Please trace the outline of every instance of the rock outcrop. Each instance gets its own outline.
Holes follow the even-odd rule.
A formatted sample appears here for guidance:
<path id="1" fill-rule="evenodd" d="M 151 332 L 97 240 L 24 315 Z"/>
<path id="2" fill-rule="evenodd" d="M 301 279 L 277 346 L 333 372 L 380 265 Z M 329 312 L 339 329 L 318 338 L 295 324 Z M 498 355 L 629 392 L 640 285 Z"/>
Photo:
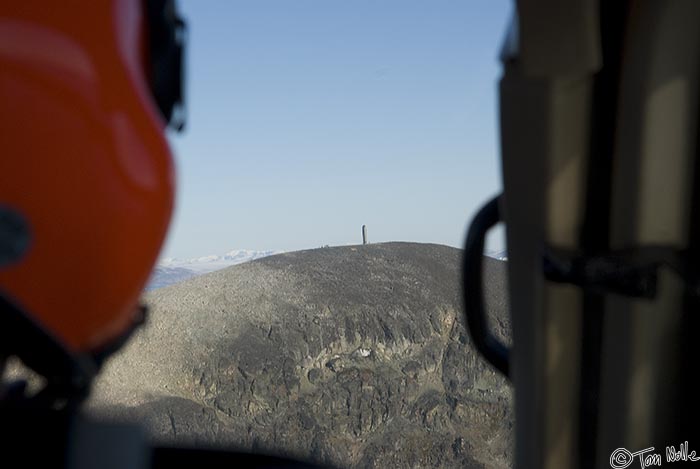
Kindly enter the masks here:
<path id="1" fill-rule="evenodd" d="M 157 441 L 221 446 L 286 455 L 341 467 L 508 467 L 512 459 L 513 419 L 510 387 L 473 349 L 464 327 L 459 280 L 460 250 L 434 244 L 388 243 L 361 246 L 327 248 L 282 254 L 225 269 L 148 293 L 147 302 L 151 308 L 149 321 L 122 352 L 109 361 L 88 405 L 92 412 L 118 419 L 139 419 Z M 485 258 L 486 297 L 494 328 L 501 337 L 509 336 L 508 306 L 505 297 L 505 263 Z"/>

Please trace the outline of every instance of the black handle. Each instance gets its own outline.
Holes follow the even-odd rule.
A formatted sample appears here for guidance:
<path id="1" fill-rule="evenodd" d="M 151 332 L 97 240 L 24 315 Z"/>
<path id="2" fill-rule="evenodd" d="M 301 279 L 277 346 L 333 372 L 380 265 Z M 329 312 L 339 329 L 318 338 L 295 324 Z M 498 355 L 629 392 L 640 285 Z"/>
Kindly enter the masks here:
<path id="1" fill-rule="evenodd" d="M 482 271 L 484 242 L 487 232 L 500 221 L 499 203 L 501 199 L 500 194 L 482 207 L 472 221 L 467 236 L 463 261 L 463 293 L 465 308 L 466 321 L 471 338 L 477 350 L 482 354 L 484 358 L 504 375 L 509 378 L 509 349 L 491 334 L 489 330 L 483 303 L 482 280 Z"/>

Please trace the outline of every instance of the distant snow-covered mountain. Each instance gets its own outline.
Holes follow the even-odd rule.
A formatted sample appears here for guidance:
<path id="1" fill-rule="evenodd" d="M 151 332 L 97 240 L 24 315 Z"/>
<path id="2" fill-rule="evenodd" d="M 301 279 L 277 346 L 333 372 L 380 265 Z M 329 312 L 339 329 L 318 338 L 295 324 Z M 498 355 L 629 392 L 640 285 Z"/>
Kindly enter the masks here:
<path id="1" fill-rule="evenodd" d="M 154 270 L 146 290 L 150 290 L 178 283 L 192 277 L 206 273 L 216 271 L 234 265 L 250 261 L 282 252 L 274 250 L 258 251 L 241 249 L 230 251 L 222 255 L 212 255 L 188 259 L 172 258 L 166 258 L 161 260 Z"/>
<path id="2" fill-rule="evenodd" d="M 508 255 L 507 250 L 503 250 L 497 251 L 498 250 L 493 250 L 486 253 L 488 256 L 499 260 L 506 261 L 508 260 Z"/>
<path id="3" fill-rule="evenodd" d="M 160 288 L 181 282 L 197 275 L 197 272 L 189 269 L 178 267 L 172 267 L 156 266 L 151 275 L 148 285 L 146 286 L 146 290 L 150 290 Z"/>
<path id="4" fill-rule="evenodd" d="M 221 269 L 229 266 L 246 262 L 282 252 L 273 250 L 259 251 L 240 249 L 230 251 L 222 255 L 211 255 L 200 257 L 187 259 L 171 258 L 162 259 L 158 266 L 167 267 L 175 267 L 188 269 L 200 273 L 205 273 Z"/>

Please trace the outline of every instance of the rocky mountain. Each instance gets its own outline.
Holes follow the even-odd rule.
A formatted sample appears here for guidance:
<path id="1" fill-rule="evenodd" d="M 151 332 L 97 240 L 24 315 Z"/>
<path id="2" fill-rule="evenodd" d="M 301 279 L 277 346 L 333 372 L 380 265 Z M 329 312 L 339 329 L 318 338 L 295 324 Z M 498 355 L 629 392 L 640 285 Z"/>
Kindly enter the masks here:
<path id="1" fill-rule="evenodd" d="M 510 467 L 514 435 L 511 390 L 507 382 L 477 355 L 465 330 L 461 302 L 459 269 L 461 250 L 439 245 L 404 243 L 387 243 L 348 247 L 327 248 L 281 254 L 245 263 L 150 292 L 146 299 L 152 310 L 147 324 L 106 367 L 89 403 L 90 412 L 111 418 L 140 420 L 157 441 L 219 446 L 285 455 L 341 467 Z M 501 261 L 485 257 L 485 294 L 495 333 L 506 338 L 509 334 L 508 306 L 505 297 L 505 266 Z"/>

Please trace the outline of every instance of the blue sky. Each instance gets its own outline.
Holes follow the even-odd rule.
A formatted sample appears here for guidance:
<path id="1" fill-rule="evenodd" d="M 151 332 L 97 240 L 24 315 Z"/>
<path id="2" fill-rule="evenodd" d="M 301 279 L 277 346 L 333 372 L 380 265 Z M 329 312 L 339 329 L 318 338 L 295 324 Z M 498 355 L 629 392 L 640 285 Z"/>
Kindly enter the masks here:
<path id="1" fill-rule="evenodd" d="M 371 242 L 402 240 L 462 246 L 467 223 L 477 208 L 501 188 L 497 133 L 497 81 L 501 71 L 497 56 L 511 6 L 508 1 L 422 0 L 285 0 L 215 1 L 187 0 L 178 2 L 190 28 L 187 72 L 188 128 L 183 134 L 169 136 L 176 155 L 179 185 L 176 212 L 163 255 L 167 257 L 192 257 L 243 248 L 293 250 L 361 242 L 361 225 L 367 224 Z"/>

